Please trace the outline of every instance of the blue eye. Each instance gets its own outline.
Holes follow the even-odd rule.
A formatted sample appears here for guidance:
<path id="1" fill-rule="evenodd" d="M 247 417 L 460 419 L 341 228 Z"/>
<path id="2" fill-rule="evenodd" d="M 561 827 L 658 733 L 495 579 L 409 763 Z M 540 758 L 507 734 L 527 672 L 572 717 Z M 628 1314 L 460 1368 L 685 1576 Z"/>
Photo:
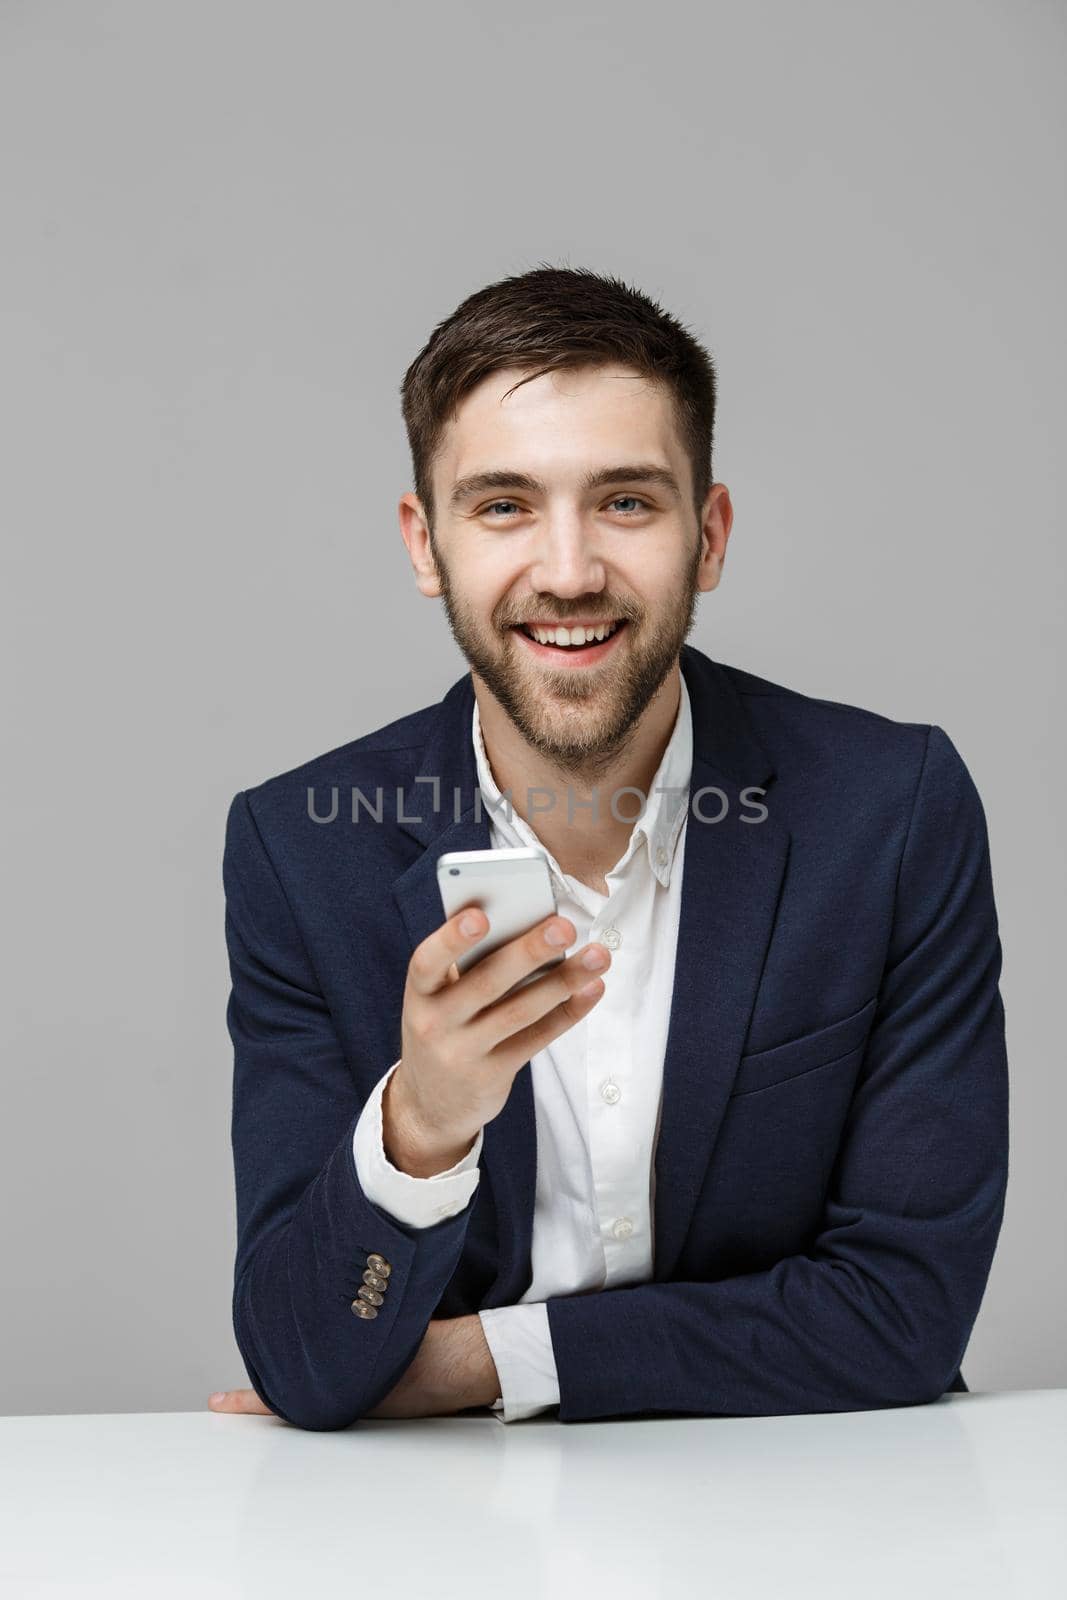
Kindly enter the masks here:
<path id="1" fill-rule="evenodd" d="M 623 495 L 615 498 L 611 503 L 616 504 L 622 500 L 627 500 L 635 502 L 639 506 L 648 509 L 647 503 L 642 500 L 638 497 L 631 495 Z M 632 515 L 635 513 L 621 513 L 624 515 Z"/>

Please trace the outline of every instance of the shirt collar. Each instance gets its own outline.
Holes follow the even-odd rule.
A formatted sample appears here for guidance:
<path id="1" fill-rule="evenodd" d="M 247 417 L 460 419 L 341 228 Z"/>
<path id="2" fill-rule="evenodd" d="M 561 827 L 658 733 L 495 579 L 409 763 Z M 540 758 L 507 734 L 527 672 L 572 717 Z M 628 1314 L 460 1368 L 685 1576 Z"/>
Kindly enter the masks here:
<path id="1" fill-rule="evenodd" d="M 673 730 L 650 786 L 646 808 L 640 820 L 635 823 L 627 849 L 617 865 L 621 868 L 644 843 L 653 873 L 664 887 L 669 886 L 678 839 L 687 812 L 692 769 L 693 744 L 691 704 L 683 673 L 679 672 L 680 698 Z M 507 801 L 503 798 L 489 766 L 481 730 L 478 704 L 475 696 L 472 717 L 472 735 L 478 780 L 484 801 L 496 826 L 512 845 L 535 845 L 547 852 L 551 868 L 560 878 L 564 876 L 545 845 L 513 807 L 509 821 Z M 636 806 L 637 796 L 622 796 L 618 802 L 620 812 Z M 610 804 L 610 796 L 601 795 L 601 805 Z"/>

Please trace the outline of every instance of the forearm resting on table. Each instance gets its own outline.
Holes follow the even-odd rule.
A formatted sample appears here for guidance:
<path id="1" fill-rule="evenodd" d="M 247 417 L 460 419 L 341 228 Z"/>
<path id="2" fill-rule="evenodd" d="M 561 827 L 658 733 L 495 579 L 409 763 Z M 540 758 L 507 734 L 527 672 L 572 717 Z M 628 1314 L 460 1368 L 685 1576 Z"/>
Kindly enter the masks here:
<path id="1" fill-rule="evenodd" d="M 453 1319 L 435 1321 L 433 1325 L 437 1331 L 436 1367 L 444 1398 L 451 1408 L 462 1409 L 492 1405 L 501 1391 L 498 1373 L 479 1316 L 475 1313 Z"/>
<path id="2" fill-rule="evenodd" d="M 382 1402 L 365 1414 L 372 1418 L 435 1416 L 493 1404 L 500 1392 L 499 1377 L 477 1313 L 454 1319 L 437 1319 L 430 1322 L 421 1346 L 409 1368 Z M 273 1414 L 252 1389 L 236 1389 L 211 1395 L 208 1408 L 221 1412 L 268 1415 Z"/>

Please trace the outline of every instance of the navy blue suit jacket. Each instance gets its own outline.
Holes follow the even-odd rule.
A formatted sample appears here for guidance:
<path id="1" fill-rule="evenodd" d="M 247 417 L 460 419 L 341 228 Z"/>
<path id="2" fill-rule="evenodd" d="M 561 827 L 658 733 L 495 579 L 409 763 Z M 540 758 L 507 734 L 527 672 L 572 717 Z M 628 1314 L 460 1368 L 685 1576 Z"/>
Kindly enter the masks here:
<path id="1" fill-rule="evenodd" d="M 1002 1219 L 1008 1165 L 1008 1082 L 998 934 L 983 808 L 969 772 L 944 730 L 802 695 L 682 646 L 681 665 L 692 702 L 694 754 L 677 954 L 657 1151 L 653 1280 L 643 1284 L 547 1300 L 563 1422 L 648 1413 L 748 1415 L 843 1411 L 925 1403 L 964 1384 L 959 1368 L 984 1291 Z M 530 1283 L 536 1139 L 530 1064 L 519 1071 L 504 1110 L 485 1127 L 478 1186 L 464 1211 L 422 1231 L 402 1224 L 364 1197 L 353 1162 L 353 1127 L 374 1084 L 401 1054 L 402 995 L 412 949 L 443 921 L 434 868 L 443 851 L 490 847 L 489 814 L 479 803 L 471 736 L 473 688 L 467 673 L 438 702 L 235 796 L 229 811 L 223 867 L 232 991 L 226 1018 L 235 1050 L 232 1125 L 238 1215 L 232 1323 L 253 1388 L 279 1416 L 305 1429 L 342 1429 L 381 1402 L 411 1361 L 430 1321 L 517 1302 Z M 364 1320 L 350 1308 L 374 1252 L 392 1267 L 378 1316 Z"/>

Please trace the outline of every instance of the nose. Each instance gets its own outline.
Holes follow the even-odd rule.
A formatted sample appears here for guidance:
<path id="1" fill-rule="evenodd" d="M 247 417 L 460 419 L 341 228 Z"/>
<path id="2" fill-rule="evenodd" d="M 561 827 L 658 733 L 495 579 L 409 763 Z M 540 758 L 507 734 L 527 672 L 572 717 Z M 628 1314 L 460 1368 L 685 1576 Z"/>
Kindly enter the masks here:
<path id="1" fill-rule="evenodd" d="M 595 541 L 579 517 L 563 516 L 546 523 L 529 574 L 530 585 L 539 593 L 551 593 L 566 599 L 598 593 L 603 589 L 605 578 L 603 561 L 595 545 Z"/>

